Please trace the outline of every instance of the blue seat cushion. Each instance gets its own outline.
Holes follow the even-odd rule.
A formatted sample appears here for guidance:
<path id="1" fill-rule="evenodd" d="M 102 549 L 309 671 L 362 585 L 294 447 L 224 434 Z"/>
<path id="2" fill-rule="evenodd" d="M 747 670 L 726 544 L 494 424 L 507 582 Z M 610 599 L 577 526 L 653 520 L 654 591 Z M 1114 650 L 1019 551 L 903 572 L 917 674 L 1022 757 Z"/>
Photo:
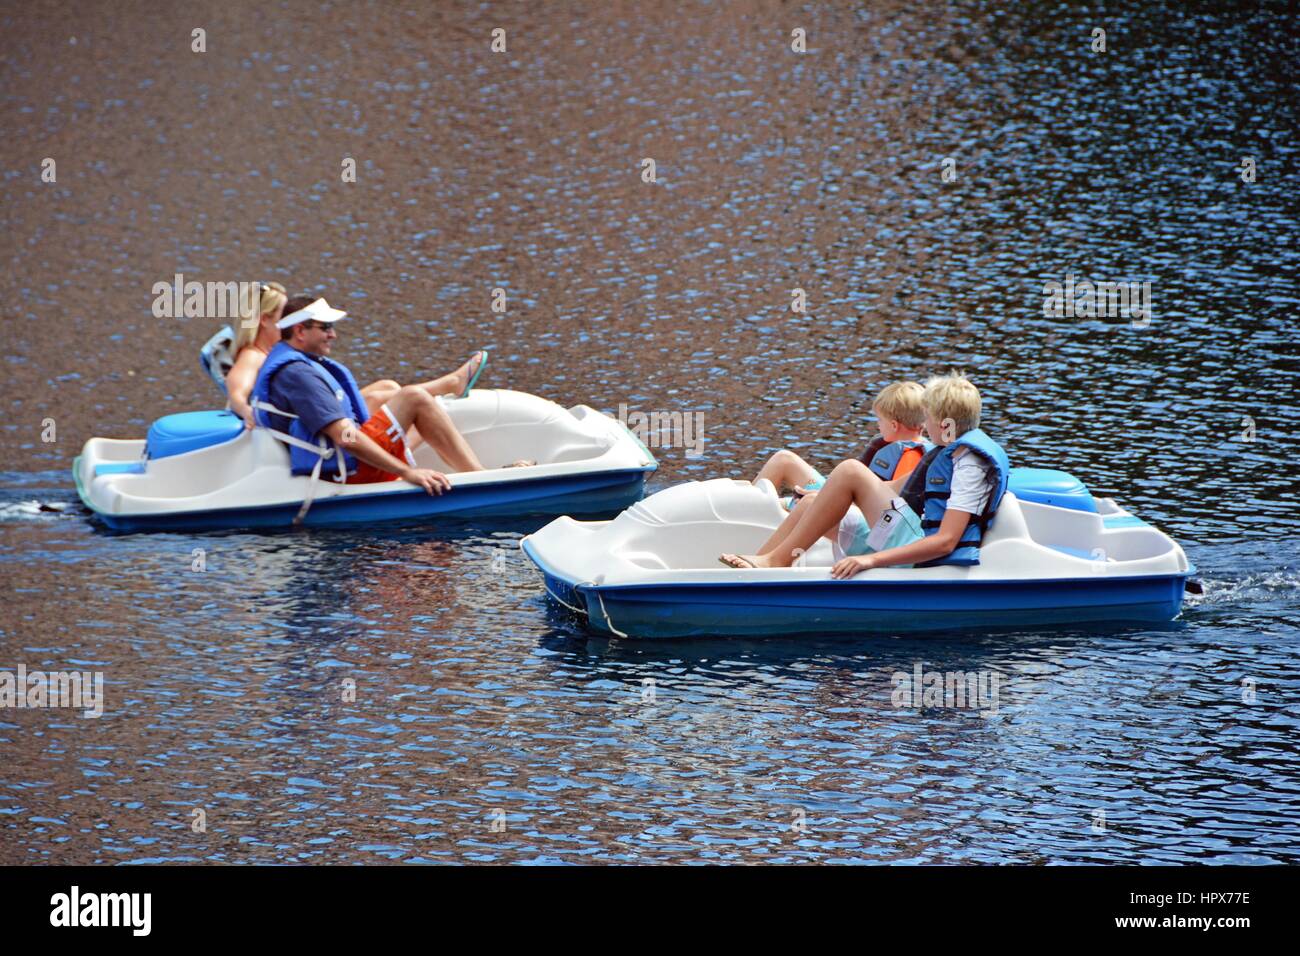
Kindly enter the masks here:
<path id="1" fill-rule="evenodd" d="M 1078 479 L 1066 472 L 1050 469 L 1016 467 L 1011 469 L 1009 480 L 1009 489 L 1020 501 L 1027 501 L 1091 513 L 1097 513 L 1096 503 L 1086 486 Z"/>
<path id="2" fill-rule="evenodd" d="M 1099 555 L 1086 550 L 1069 546 L 1053 544 L 1048 546 L 1052 549 L 1071 556 L 1092 561 L 1102 561 L 1104 564 L 1104 555 Z"/>
<path id="3" fill-rule="evenodd" d="M 96 465 L 94 472 L 96 477 L 107 474 L 145 474 L 145 467 L 143 461 L 134 461 L 132 462 L 107 462 Z"/>
<path id="4" fill-rule="evenodd" d="M 159 419 L 149 428 L 146 443 L 146 458 L 158 459 L 177 455 L 226 442 L 238 437 L 244 431 L 244 422 L 229 410 L 176 413 Z"/>

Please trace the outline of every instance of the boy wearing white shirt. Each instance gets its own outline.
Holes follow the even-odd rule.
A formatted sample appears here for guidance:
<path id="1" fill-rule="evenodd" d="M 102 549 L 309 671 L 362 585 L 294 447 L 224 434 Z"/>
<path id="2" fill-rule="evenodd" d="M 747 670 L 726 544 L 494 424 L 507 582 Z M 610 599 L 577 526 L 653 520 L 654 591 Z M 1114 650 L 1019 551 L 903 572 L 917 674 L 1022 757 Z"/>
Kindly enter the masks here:
<path id="1" fill-rule="evenodd" d="M 975 385 L 957 372 L 929 380 L 925 388 L 926 431 L 936 446 L 908 477 L 884 482 L 859 461 L 846 461 L 837 466 L 815 499 L 795 513 L 801 516 L 784 538 L 756 556 L 722 555 L 720 561 L 732 568 L 788 567 L 823 535 L 839 526 L 834 577 L 843 579 L 873 568 L 889 566 L 978 565 L 980 542 L 1007 488 L 1010 464 L 1004 450 L 979 428 L 981 401 Z"/>

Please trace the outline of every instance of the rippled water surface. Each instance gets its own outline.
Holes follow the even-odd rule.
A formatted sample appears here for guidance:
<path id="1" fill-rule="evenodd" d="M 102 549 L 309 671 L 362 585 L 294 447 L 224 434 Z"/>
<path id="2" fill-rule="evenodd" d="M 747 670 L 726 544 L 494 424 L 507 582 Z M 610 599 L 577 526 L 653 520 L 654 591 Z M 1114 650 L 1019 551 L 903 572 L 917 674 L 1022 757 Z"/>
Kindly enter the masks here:
<path id="1" fill-rule="evenodd" d="M 661 8 L 638 5 L 202 5 L 58 3 L 0 8 L 0 127 L 4 463 L 0 471 L 0 666 L 104 671 L 107 709 L 98 721 L 64 710 L 0 710 L 0 862 L 294 861 L 1295 862 L 1300 858 L 1300 526 L 1291 438 L 1299 430 L 1296 25 L 1285 4 L 1082 12 L 1070 4 L 785 4 L 758 0 Z M 325 295 L 353 313 L 334 351 L 364 379 L 442 373 L 480 345 L 495 349 L 485 385 L 521 388 L 569 405 L 704 413 L 705 455 L 663 448 L 651 491 L 690 478 L 748 474 L 783 445 L 827 467 L 867 441 L 870 398 L 886 382 L 962 366 L 982 387 L 986 425 L 1019 464 L 1065 468 L 1179 539 L 1206 586 L 1169 627 L 809 640 L 607 642 L 551 607 L 515 545 L 535 521 L 272 534 L 107 535 L 79 506 L 68 467 L 89 436 L 138 437 L 158 415 L 217 403 L 195 357 L 215 322 L 153 317 L 151 287 L 180 271 L 188 280 L 271 279 Z M 1043 282 L 1067 276 L 1152 282 L 1151 321 L 1043 317 Z M 916 666 L 1002 675 L 997 713 L 893 707 L 891 676 Z M 488 52 L 492 28 L 507 29 L 508 54 Z M 793 288 L 807 291 L 808 315 L 789 311 Z M 1096 25 L 1107 28 L 1108 53 L 1088 49 Z M 491 288 L 507 289 L 508 312 L 490 311 Z M 356 159 L 357 183 L 339 182 L 342 158 Z M 793 28 L 807 29 L 808 53 L 789 50 Z M 42 158 L 57 160 L 57 182 L 40 182 Z M 207 53 L 189 49 L 196 25 L 207 29 Z M 658 183 L 640 181 L 644 157 L 656 159 Z M 1256 160 L 1256 182 L 1239 178 L 1243 156 Z"/>

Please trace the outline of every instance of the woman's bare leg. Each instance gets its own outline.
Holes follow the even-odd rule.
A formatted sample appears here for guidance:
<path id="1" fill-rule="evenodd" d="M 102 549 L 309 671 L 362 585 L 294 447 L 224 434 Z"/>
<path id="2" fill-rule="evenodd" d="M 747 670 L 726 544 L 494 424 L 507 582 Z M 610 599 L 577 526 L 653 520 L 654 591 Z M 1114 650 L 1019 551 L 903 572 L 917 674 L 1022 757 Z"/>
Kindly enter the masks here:
<path id="1" fill-rule="evenodd" d="M 474 356 L 456 371 L 422 383 L 417 386 L 433 396 L 448 394 L 458 394 L 463 391 L 470 378 L 482 362 L 482 354 L 476 352 Z M 392 400 L 403 386 L 395 380 L 382 379 L 363 387 L 361 392 L 371 415 L 375 414 L 382 406 Z"/>
<path id="2" fill-rule="evenodd" d="M 402 386 L 394 380 L 384 379 L 371 383 L 361 389 L 361 394 L 366 403 L 370 415 L 372 416 L 378 412 L 382 406 L 394 397 Z"/>
<path id="3" fill-rule="evenodd" d="M 419 383 L 419 387 L 425 390 L 432 396 L 451 394 L 459 395 L 464 390 L 470 379 L 480 366 L 485 356 L 482 352 L 475 352 L 473 356 L 455 371 L 426 382 Z"/>
<path id="4" fill-rule="evenodd" d="M 419 386 L 433 396 L 449 394 L 458 394 L 463 390 L 468 377 L 463 373 L 467 366 L 463 366 L 458 371 L 419 384 Z"/>

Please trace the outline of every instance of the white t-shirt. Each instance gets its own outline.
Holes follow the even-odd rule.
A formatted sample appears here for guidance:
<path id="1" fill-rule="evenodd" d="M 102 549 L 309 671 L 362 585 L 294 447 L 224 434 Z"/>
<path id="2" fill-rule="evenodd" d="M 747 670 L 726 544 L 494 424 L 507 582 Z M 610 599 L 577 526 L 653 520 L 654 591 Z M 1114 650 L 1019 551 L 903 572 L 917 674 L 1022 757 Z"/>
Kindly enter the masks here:
<path id="1" fill-rule="evenodd" d="M 996 475 L 990 463 L 981 455 L 963 447 L 954 457 L 954 468 L 950 495 L 946 508 L 978 516 L 982 514 L 987 506 L 993 492 Z"/>

